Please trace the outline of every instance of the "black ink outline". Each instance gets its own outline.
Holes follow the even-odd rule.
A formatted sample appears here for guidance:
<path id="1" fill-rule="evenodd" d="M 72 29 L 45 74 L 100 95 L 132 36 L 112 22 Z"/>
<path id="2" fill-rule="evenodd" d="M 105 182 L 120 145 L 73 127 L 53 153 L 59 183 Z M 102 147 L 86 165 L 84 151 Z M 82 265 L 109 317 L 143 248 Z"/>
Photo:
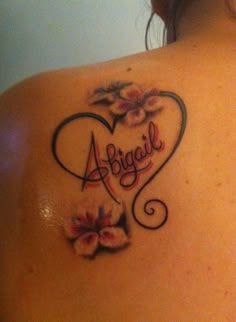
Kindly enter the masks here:
<path id="1" fill-rule="evenodd" d="M 141 193 L 146 187 L 159 173 L 169 161 L 172 157 L 180 144 L 181 141 L 185 131 L 187 122 L 187 113 L 185 105 L 183 101 L 179 96 L 174 93 L 166 91 L 161 91 L 159 95 L 159 96 L 164 97 L 169 97 L 175 100 L 181 112 L 182 120 L 180 131 L 178 138 L 171 152 L 164 162 L 161 165 L 149 178 L 144 184 L 138 191 L 136 194 L 132 203 L 132 214 L 135 220 L 138 224 L 144 228 L 152 230 L 156 230 L 159 229 L 167 222 L 168 218 L 168 208 L 166 204 L 162 201 L 158 199 L 151 199 L 146 201 L 143 208 L 145 214 L 148 215 L 155 215 L 155 209 L 151 207 L 149 211 L 147 208 L 148 206 L 151 202 L 155 202 L 159 204 L 163 207 L 165 212 L 164 214 L 164 218 L 162 222 L 156 226 L 151 227 L 151 226 L 146 225 L 139 220 L 135 212 L 135 205 L 139 196 Z"/>
<path id="2" fill-rule="evenodd" d="M 135 206 L 138 198 L 141 193 L 147 186 L 160 172 L 169 161 L 172 157 L 180 144 L 184 134 L 186 128 L 187 118 L 187 113 L 185 105 L 183 101 L 179 96 L 174 93 L 166 91 L 161 91 L 158 96 L 165 97 L 169 97 L 173 99 L 176 103 L 181 112 L 182 117 L 180 130 L 179 135 L 175 144 L 170 154 L 159 167 L 148 179 L 136 193 L 132 203 L 132 213 L 133 217 L 138 224 L 144 228 L 152 230 L 156 230 L 161 228 L 168 220 L 168 208 L 166 204 L 162 201 L 158 199 L 151 199 L 146 201 L 143 208 L 145 215 L 155 215 L 156 210 L 152 207 L 148 208 L 151 202 L 156 202 L 164 208 L 164 218 L 162 222 L 156 226 L 152 227 L 147 225 L 140 220 L 138 218 L 135 211 Z M 112 126 L 107 122 L 104 118 L 97 114 L 88 112 L 84 112 L 71 115 L 62 121 L 56 128 L 53 134 L 51 143 L 52 153 L 56 161 L 60 166 L 63 169 L 80 180 L 84 181 L 84 177 L 80 176 L 69 169 L 61 162 L 57 154 L 56 148 L 57 146 L 57 140 L 61 130 L 68 124 L 73 121 L 83 118 L 90 118 L 94 119 L 98 121 L 107 128 L 113 136 L 117 123 L 120 119 L 120 117 L 115 117 Z M 119 201 L 115 197 L 109 190 L 104 182 L 103 183 L 105 188 L 111 197 L 115 202 L 119 204 Z M 87 178 L 87 182 L 95 182 L 100 180 L 98 179 L 96 180 Z M 94 141 L 94 135 L 92 131 L 92 138 Z M 97 163 L 97 160 L 94 161 Z"/>
<path id="3" fill-rule="evenodd" d="M 104 125 L 109 131 L 112 135 L 113 134 L 116 126 L 117 121 L 118 123 L 119 118 L 115 118 L 112 126 L 102 117 L 99 115 L 93 113 L 87 112 L 83 112 L 85 113 L 80 113 L 74 114 L 70 116 L 65 119 L 58 125 L 53 134 L 51 146 L 53 155 L 57 163 L 66 171 L 77 178 L 83 181 L 82 190 L 84 186 L 84 180 L 85 178 L 79 175 L 72 171 L 63 164 L 60 160 L 57 154 L 56 149 L 57 140 L 60 133 L 63 128 L 68 124 L 75 120 L 77 120 L 83 118 L 92 118 L 98 121 Z M 107 187 L 107 186 L 104 180 L 102 179 L 102 182 L 104 186 L 108 193 L 111 197 L 116 203 L 120 204 L 120 203 L 111 192 Z M 86 182 L 96 182 L 101 180 L 99 179 L 92 179 L 86 178 Z M 92 134 L 92 141 L 93 145 L 89 147 L 91 148 L 90 149 L 94 148 L 95 144 L 94 145 L 95 141 L 93 131 Z M 95 156 L 95 160 L 97 167 L 98 165 L 98 161 L 96 157 Z M 102 178 L 102 175 L 100 171 L 100 170 L 99 166 L 97 169 Z M 93 154 L 96 156 L 96 153 Z"/>

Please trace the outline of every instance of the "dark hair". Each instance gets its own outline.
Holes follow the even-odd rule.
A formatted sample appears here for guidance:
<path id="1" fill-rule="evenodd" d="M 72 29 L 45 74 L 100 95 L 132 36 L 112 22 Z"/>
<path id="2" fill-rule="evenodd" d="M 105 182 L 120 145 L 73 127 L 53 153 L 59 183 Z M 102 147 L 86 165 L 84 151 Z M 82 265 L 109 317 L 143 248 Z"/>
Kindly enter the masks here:
<path id="1" fill-rule="evenodd" d="M 185 5 L 190 1 L 186 0 L 174 0 L 170 2 L 168 10 L 168 16 L 166 25 L 165 29 L 166 41 L 168 43 L 175 42 L 177 39 L 177 29 L 181 16 L 183 13 L 183 9 Z"/>
<path id="2" fill-rule="evenodd" d="M 190 1 L 188 0 L 168 0 L 168 14 L 167 21 L 165 25 L 163 36 L 163 41 L 162 39 L 163 44 L 175 42 L 177 38 L 177 28 L 180 18 L 180 17 L 183 12 L 184 3 L 185 4 Z M 145 46 L 147 50 L 149 49 L 148 42 L 148 37 L 150 26 L 154 16 L 155 16 L 155 12 L 152 12 L 147 24 L 145 36 Z"/>
<path id="3" fill-rule="evenodd" d="M 231 17 L 236 18 L 236 5 L 234 1 L 235 0 L 225 0 L 226 7 Z"/>
<path id="4" fill-rule="evenodd" d="M 168 15 L 167 20 L 164 31 L 163 38 L 163 45 L 166 41 L 167 44 L 177 41 L 177 28 L 182 14 L 183 14 L 185 6 L 191 1 L 189 0 L 169 0 L 168 5 Z M 236 9 L 235 5 L 234 0 L 225 0 L 225 4 L 228 11 L 231 17 L 236 18 Z M 145 38 L 145 45 L 147 50 L 149 49 L 148 44 L 148 34 L 152 20 L 155 14 L 153 11 L 147 23 Z"/>

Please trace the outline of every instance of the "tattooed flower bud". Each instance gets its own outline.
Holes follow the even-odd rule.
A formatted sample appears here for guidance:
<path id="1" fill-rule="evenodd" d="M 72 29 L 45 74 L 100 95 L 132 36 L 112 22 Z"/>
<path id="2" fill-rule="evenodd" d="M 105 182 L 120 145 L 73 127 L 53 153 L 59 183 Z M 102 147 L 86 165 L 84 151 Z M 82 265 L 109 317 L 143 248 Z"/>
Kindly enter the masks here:
<path id="1" fill-rule="evenodd" d="M 100 248 L 111 249 L 118 249 L 122 248 L 128 244 L 129 240 L 127 233 L 126 220 L 124 212 L 123 203 L 115 204 L 112 202 L 104 202 L 102 206 L 92 201 L 85 200 L 78 206 L 76 215 L 69 218 L 65 221 L 64 230 L 67 238 L 73 240 L 73 243 L 76 254 L 84 256 L 93 256 Z"/>
<path id="2" fill-rule="evenodd" d="M 101 87 L 94 90 L 90 95 L 89 100 L 90 104 L 99 104 L 108 105 L 111 113 L 114 116 L 118 119 L 121 118 L 124 120 L 126 125 L 130 126 L 134 126 L 142 123 L 146 118 L 148 114 L 153 113 L 161 109 L 162 107 L 160 103 L 160 98 L 159 96 L 160 92 L 157 88 L 152 88 L 144 91 L 141 87 L 137 85 L 130 82 L 112 82 L 109 86 L 105 87 Z"/>
<path id="3" fill-rule="evenodd" d="M 160 110 L 159 97 L 159 92 L 156 88 L 145 91 L 142 90 L 142 88 L 136 85 L 132 85 L 127 87 L 120 91 L 120 97 L 113 102 L 110 107 L 110 111 L 113 115 L 118 116 L 123 116 L 125 123 L 129 126 L 134 126 L 142 123 L 146 118 L 148 114 Z"/>

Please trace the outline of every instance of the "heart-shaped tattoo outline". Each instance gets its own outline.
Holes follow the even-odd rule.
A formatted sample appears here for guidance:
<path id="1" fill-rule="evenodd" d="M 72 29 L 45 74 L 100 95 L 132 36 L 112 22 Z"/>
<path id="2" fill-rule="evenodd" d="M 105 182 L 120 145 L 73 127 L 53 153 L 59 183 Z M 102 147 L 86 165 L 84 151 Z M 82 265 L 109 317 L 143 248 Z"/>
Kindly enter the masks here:
<path id="1" fill-rule="evenodd" d="M 146 229 L 155 230 L 160 229 L 167 222 L 168 218 L 168 208 L 166 204 L 162 200 L 158 199 L 148 199 L 145 203 L 143 207 L 144 214 L 148 216 L 156 215 L 156 210 L 150 206 L 153 203 L 155 203 L 162 207 L 164 212 L 163 220 L 157 225 L 153 226 L 145 224 L 139 217 L 136 213 L 135 208 L 138 198 L 142 192 L 147 186 L 160 172 L 170 160 L 176 151 L 179 146 L 181 142 L 186 128 L 187 120 L 187 113 L 185 105 L 182 99 L 176 94 L 172 92 L 166 91 L 160 91 L 158 96 L 163 97 L 168 97 L 172 99 L 176 102 L 179 109 L 181 113 L 181 124 L 179 134 L 177 139 L 171 151 L 167 157 L 153 174 L 150 176 L 136 193 L 132 203 L 132 214 L 135 221 L 141 226 Z M 112 125 L 104 118 L 96 113 L 86 112 L 82 112 L 71 115 L 63 120 L 56 128 L 53 134 L 51 144 L 52 153 L 54 158 L 61 168 L 70 174 L 81 180 L 84 180 L 84 178 L 67 168 L 59 158 L 57 154 L 57 141 L 60 133 L 64 127 L 70 123 L 75 120 L 86 118 L 90 118 L 94 119 L 99 122 L 106 127 L 109 132 L 113 135 L 115 131 L 116 125 L 120 118 L 115 118 Z M 119 204 L 119 202 L 107 187 L 105 184 L 104 186 L 110 196 L 115 202 Z M 94 182 L 97 180 L 87 178 L 86 180 L 89 182 Z M 92 131 L 92 139 L 94 142 L 94 135 Z M 94 161 L 98 163 L 98 159 Z M 100 173 L 101 177 L 103 175 Z M 96 156 L 96 152 L 94 155 Z"/>

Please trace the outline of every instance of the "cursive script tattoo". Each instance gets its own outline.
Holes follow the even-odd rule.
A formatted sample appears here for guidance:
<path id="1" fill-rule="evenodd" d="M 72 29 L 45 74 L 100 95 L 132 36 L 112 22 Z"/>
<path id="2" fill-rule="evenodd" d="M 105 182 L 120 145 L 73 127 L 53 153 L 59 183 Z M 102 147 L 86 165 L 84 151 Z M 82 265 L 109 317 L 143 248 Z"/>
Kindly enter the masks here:
<path id="1" fill-rule="evenodd" d="M 164 148 L 164 142 L 159 139 L 159 132 L 157 126 L 151 121 L 148 128 L 148 135 L 143 135 L 142 139 L 144 143 L 143 146 L 138 145 L 132 150 L 125 152 L 111 143 L 106 145 L 106 153 L 104 158 L 101 158 L 98 153 L 99 149 L 94 133 L 91 136 L 89 152 L 87 160 L 85 173 L 82 177 L 83 182 L 82 186 L 82 190 L 86 187 L 87 183 L 95 183 L 102 182 L 114 200 L 115 198 L 106 183 L 106 178 L 112 175 L 119 179 L 120 186 L 125 189 L 129 189 L 133 187 L 138 183 L 139 175 L 146 170 L 151 168 L 152 162 L 150 159 L 154 152 L 161 152 Z M 91 167 L 93 159 L 95 162 L 95 167 Z"/>
<path id="2" fill-rule="evenodd" d="M 54 158 L 61 168 L 71 175 L 77 178 L 81 183 L 81 191 L 101 186 L 103 186 L 108 195 L 116 204 L 120 204 L 120 201 L 111 182 L 116 181 L 121 190 L 128 191 L 131 189 L 137 189 L 131 205 L 132 214 L 136 222 L 144 228 L 151 229 L 159 229 L 167 222 L 168 216 L 168 208 L 164 201 L 157 198 L 148 199 L 143 206 L 143 211 L 137 211 L 137 202 L 141 194 L 150 183 L 163 169 L 173 156 L 181 142 L 185 131 L 187 116 L 185 105 L 179 96 L 171 92 L 161 91 L 154 88 L 144 89 L 140 86 L 131 82 L 113 82 L 107 86 L 98 88 L 89 94 L 89 103 L 95 107 L 99 105 L 108 107 L 108 112 L 113 118 L 112 125 L 103 117 L 97 113 L 86 112 L 74 114 L 66 118 L 58 125 L 53 134 L 52 141 L 52 153 Z M 85 170 L 76 172 L 71 169 L 60 159 L 57 151 L 60 135 L 66 127 L 70 126 L 73 121 L 94 120 L 101 126 L 111 134 L 111 141 L 104 146 L 103 150 L 95 131 L 91 130 L 87 152 L 85 150 L 86 162 L 79 167 Z M 164 102 L 167 98 L 172 100 L 174 104 L 174 109 L 180 114 L 177 137 L 173 143 L 166 142 L 166 138 L 162 137 L 163 126 L 160 128 L 158 121 L 158 115 L 168 108 L 168 103 Z M 115 144 L 112 139 L 114 135 L 118 123 L 127 128 L 133 128 L 142 125 L 143 132 L 136 137 L 135 142 L 132 148 L 125 149 Z M 160 217 L 162 218 L 151 223 L 148 218 Z M 149 177 L 141 183 L 140 179 L 141 177 Z M 160 161 L 156 162 L 158 155 L 160 155 Z M 166 152 L 166 145 L 170 146 Z M 153 117 L 156 116 L 154 122 Z"/>

